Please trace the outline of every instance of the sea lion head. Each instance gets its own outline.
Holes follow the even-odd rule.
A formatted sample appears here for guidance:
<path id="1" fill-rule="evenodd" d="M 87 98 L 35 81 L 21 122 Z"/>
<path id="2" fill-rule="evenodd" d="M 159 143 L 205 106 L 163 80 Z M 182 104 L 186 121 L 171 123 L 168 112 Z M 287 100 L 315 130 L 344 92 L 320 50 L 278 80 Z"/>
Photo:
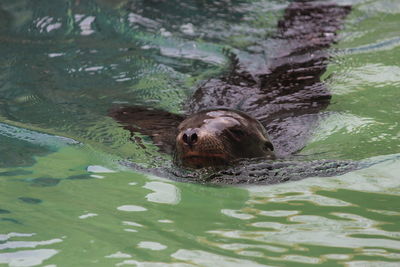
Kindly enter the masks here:
<path id="1" fill-rule="evenodd" d="M 253 158 L 257 157 L 274 158 L 273 146 L 269 139 L 265 129 L 257 120 L 242 112 L 229 109 L 217 109 L 213 110 L 205 110 L 190 116 L 178 125 L 179 132 L 176 138 L 176 148 L 175 159 L 179 165 L 192 168 L 226 165 L 236 159 L 245 158 Z"/>

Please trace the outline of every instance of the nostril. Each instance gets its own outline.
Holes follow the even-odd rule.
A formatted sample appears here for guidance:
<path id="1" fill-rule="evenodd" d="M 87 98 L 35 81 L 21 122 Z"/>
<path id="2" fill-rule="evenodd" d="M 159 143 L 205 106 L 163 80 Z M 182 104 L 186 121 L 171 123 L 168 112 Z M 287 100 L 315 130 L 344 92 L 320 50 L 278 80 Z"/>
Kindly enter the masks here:
<path id="1" fill-rule="evenodd" d="M 189 143 L 187 142 L 189 141 L 188 138 L 187 134 L 183 134 L 182 138 L 185 143 Z"/>
<path id="2" fill-rule="evenodd" d="M 197 143 L 198 137 L 196 133 L 194 133 L 192 134 L 190 139 L 192 144 L 194 144 L 196 141 Z"/>
<path id="3" fill-rule="evenodd" d="M 182 138 L 183 142 L 191 146 L 191 145 L 195 144 L 198 140 L 198 135 L 195 130 L 191 129 L 187 130 L 183 133 Z"/>

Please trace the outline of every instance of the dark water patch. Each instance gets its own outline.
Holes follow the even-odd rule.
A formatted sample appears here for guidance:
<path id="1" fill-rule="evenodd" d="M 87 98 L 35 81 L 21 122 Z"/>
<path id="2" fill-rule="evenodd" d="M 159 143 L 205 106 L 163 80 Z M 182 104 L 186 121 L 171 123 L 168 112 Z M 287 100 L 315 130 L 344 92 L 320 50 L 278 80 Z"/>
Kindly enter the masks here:
<path id="1" fill-rule="evenodd" d="M 343 254 L 347 255 L 353 253 L 354 251 L 352 248 L 338 247 L 316 246 L 318 245 L 303 244 L 302 246 L 307 249 L 303 250 L 307 253 L 310 251 L 318 252 L 313 255 L 335 254 Z"/>
<path id="2" fill-rule="evenodd" d="M 43 200 L 34 198 L 26 197 L 19 197 L 18 199 L 26 203 L 31 204 L 39 204 L 43 202 L 41 201 Z"/>
<path id="3" fill-rule="evenodd" d="M 6 214 L 10 213 L 10 211 L 2 209 L 0 209 L 0 214 Z"/>
<path id="4" fill-rule="evenodd" d="M 60 181 L 61 180 L 57 178 L 45 177 L 39 177 L 41 178 L 36 178 L 32 180 L 31 181 L 31 186 L 40 187 L 49 187 L 58 185 L 58 184 Z"/>
<path id="5" fill-rule="evenodd" d="M 393 220 L 396 222 L 391 223 L 387 223 L 381 226 L 381 229 L 386 231 L 393 232 L 398 232 L 400 227 L 399 225 L 399 221 L 400 221 L 398 217 L 397 218 Z"/>
<path id="6" fill-rule="evenodd" d="M 88 174 L 81 174 L 83 175 L 78 175 L 70 176 L 67 178 L 65 179 L 72 180 L 82 180 L 89 179 L 93 179 L 93 177 L 92 177 Z"/>
<path id="7" fill-rule="evenodd" d="M 9 222 L 11 222 L 17 224 L 22 224 L 21 222 L 15 219 L 11 218 L 0 218 L 0 221 Z"/>
<path id="8" fill-rule="evenodd" d="M 19 176 L 31 174 L 33 173 L 32 171 L 22 170 L 16 170 L 12 171 L 0 172 L 0 176 Z"/>
<path id="9" fill-rule="evenodd" d="M 34 157 L 37 156 L 43 156 L 52 152 L 50 150 L 41 146 L 35 145 L 25 141 L 18 140 L 13 138 L 7 137 L 0 135 L 0 168 L 5 168 L 25 166 L 29 166 L 33 165 L 36 161 Z M 0 172 L 0 176 L 2 175 Z"/>

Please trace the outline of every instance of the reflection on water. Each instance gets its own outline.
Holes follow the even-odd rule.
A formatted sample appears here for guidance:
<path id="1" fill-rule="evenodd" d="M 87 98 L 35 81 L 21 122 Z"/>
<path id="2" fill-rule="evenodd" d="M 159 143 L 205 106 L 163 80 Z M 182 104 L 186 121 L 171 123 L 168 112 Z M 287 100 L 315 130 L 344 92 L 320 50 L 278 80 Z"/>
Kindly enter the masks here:
<path id="1" fill-rule="evenodd" d="M 36 250 L 28 250 L 20 251 L 12 253 L 8 253 L 0 254 L 0 263 L 4 264 L 8 264 L 10 266 L 34 266 L 42 264 L 44 260 L 45 260 L 57 254 L 57 250 L 49 249 L 38 249 Z"/>
<path id="2" fill-rule="evenodd" d="M 58 251 L 54 249 L 32 249 L 30 250 L 25 250 L 7 253 L 0 253 L 0 263 L 4 264 L 8 264 L 10 266 L 35 266 L 43 263 L 43 261 L 48 259 L 58 253 Z M 42 246 L 49 245 L 57 243 L 62 242 L 62 239 L 57 239 L 42 241 L 10 241 L 10 239 L 15 238 L 28 238 L 33 236 L 36 234 L 26 234 L 13 232 L 8 234 L 0 234 L 0 241 L 2 242 L 0 246 L 0 251 L 5 250 L 20 248 L 34 248 Z"/>
<path id="3" fill-rule="evenodd" d="M 142 187 L 153 191 L 155 191 L 153 193 L 149 193 L 146 197 L 147 200 L 151 202 L 159 203 L 172 204 L 178 204 L 180 201 L 180 196 L 179 189 L 175 186 L 171 184 L 167 184 L 162 182 L 148 182 Z"/>
<path id="4" fill-rule="evenodd" d="M 263 65 L 275 49 L 269 38 L 287 2 L 283 1 L 111 1 L 107 0 L 85 1 L 4 1 L 0 3 L 0 222 L 0 265 L 12 266 L 307 266 L 314 264 L 329 266 L 398 266 L 400 262 L 400 211 L 399 110 L 398 91 L 400 84 L 398 65 L 399 52 L 398 29 L 400 6 L 395 0 L 340 1 L 353 4 L 353 9 L 325 77 L 335 97 L 303 154 L 321 154 L 323 158 L 366 159 L 380 155 L 379 164 L 338 177 L 326 178 L 312 178 L 296 182 L 271 186 L 219 187 L 176 182 L 135 172 L 118 164 L 121 159 L 143 164 L 168 165 L 169 157 L 160 155 L 149 139 L 143 137 L 141 146 L 129 142 L 129 135 L 106 115 L 111 106 L 122 103 L 151 106 L 181 113 L 181 105 L 199 82 L 224 70 L 225 58 L 221 49 L 226 46 L 232 48 L 251 69 Z"/>

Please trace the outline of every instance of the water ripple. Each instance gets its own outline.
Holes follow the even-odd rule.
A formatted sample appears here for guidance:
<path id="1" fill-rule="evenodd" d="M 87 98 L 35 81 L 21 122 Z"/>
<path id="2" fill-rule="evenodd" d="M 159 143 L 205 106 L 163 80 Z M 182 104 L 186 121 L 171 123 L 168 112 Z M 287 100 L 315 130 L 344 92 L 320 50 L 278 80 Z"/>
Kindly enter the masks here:
<path id="1" fill-rule="evenodd" d="M 36 266 L 42 264 L 46 260 L 52 257 L 58 253 L 58 251 L 54 249 L 40 249 L 36 250 L 29 250 L 21 251 L 6 253 L 0 253 L 0 263 L 7 264 L 13 267 L 23 267 Z"/>

